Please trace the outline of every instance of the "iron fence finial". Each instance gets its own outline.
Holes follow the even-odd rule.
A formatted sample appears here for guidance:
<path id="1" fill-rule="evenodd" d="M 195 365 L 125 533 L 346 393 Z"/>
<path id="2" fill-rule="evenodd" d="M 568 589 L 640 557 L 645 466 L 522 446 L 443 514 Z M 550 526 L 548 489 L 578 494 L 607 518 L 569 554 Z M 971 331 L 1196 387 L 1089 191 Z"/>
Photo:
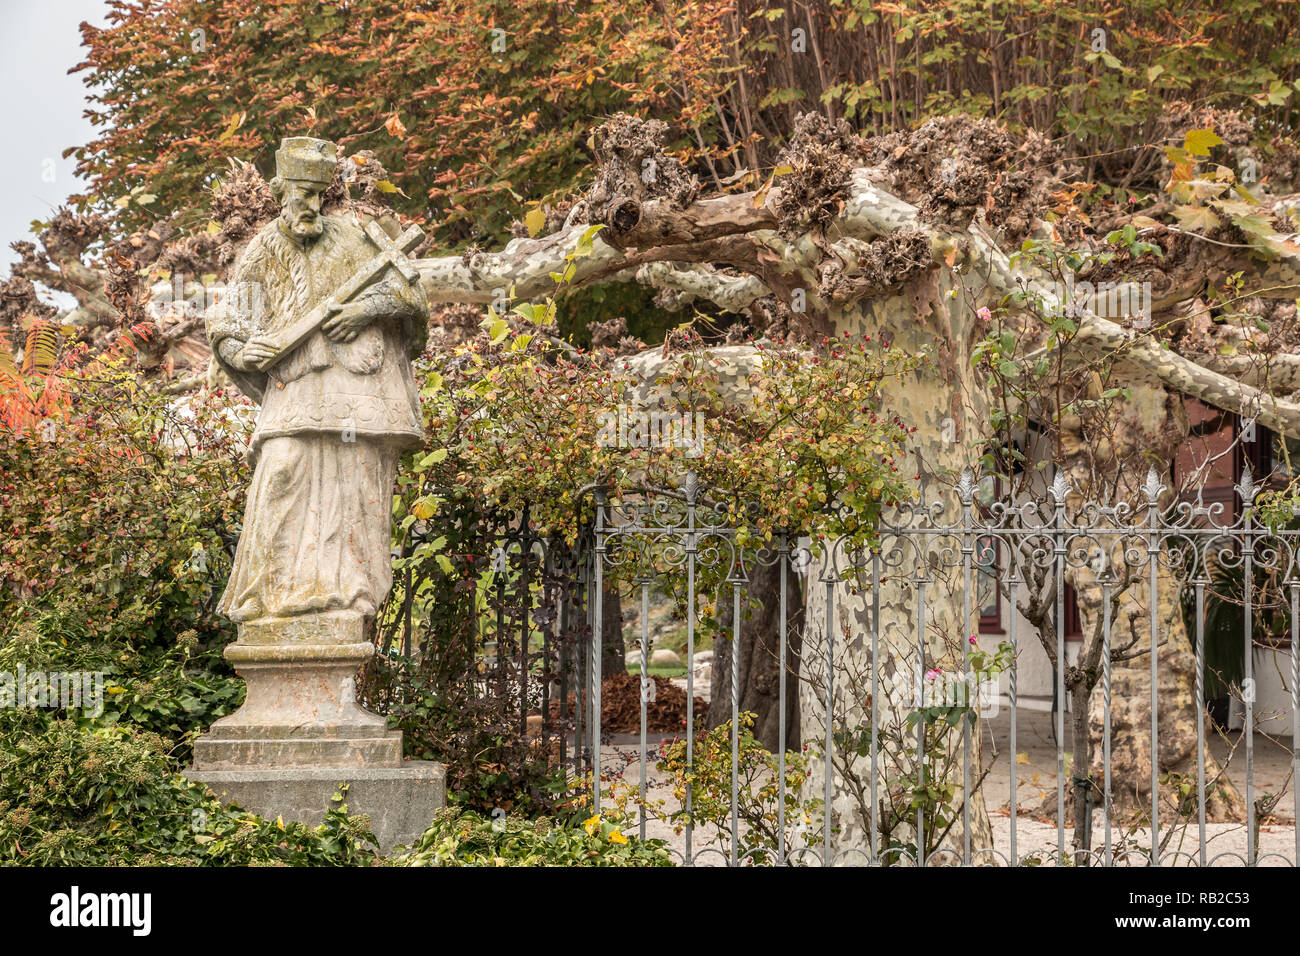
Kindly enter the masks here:
<path id="1" fill-rule="evenodd" d="M 1058 506 L 1063 506 L 1070 491 L 1070 486 L 1068 481 L 1065 476 L 1064 468 L 1057 466 L 1055 476 L 1051 486 L 1050 490 Z"/>
<path id="2" fill-rule="evenodd" d="M 1142 489 L 1148 500 L 1148 503 L 1153 506 L 1157 503 L 1160 496 L 1166 489 L 1159 477 L 1154 466 L 1150 466 L 1146 479 Z"/>
<path id="3" fill-rule="evenodd" d="M 1244 507 L 1250 507 L 1260 490 L 1253 478 L 1253 473 L 1248 461 L 1243 466 L 1240 483 L 1233 486 L 1241 498 Z"/>
<path id="4" fill-rule="evenodd" d="M 960 502 L 964 505 L 970 505 L 972 501 L 976 485 L 971 469 L 965 468 L 962 472 L 957 484 L 956 489 Z"/>

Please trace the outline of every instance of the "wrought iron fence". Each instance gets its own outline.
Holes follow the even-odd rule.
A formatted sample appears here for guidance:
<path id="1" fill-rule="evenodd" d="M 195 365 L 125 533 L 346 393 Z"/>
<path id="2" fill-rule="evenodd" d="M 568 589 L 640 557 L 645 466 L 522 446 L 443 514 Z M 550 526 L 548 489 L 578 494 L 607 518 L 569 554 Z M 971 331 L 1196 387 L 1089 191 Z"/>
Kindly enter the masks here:
<path id="1" fill-rule="evenodd" d="M 494 556 L 502 590 L 507 579 L 534 603 L 513 650 L 523 655 L 510 692 L 565 739 L 564 759 L 587 780 L 597 813 L 615 784 L 611 760 L 632 760 L 640 836 L 667 836 L 682 864 L 901 865 L 1054 863 L 1060 865 L 1294 865 L 1300 857 L 1300 829 L 1287 849 L 1260 845 L 1260 814 L 1281 802 L 1257 803 L 1255 656 L 1258 601 L 1266 586 L 1284 598 L 1290 667 L 1281 684 L 1289 701 L 1291 740 L 1300 733 L 1300 529 L 1262 527 L 1255 515 L 1256 488 L 1247 470 L 1236 490 L 1242 504 L 1236 516 L 1198 497 L 1173 501 L 1153 469 L 1136 503 L 1080 500 L 1059 470 L 1039 494 L 1011 500 L 988 496 L 968 472 L 944 500 L 918 502 L 887 513 L 870 535 L 822 540 L 793 529 L 753 538 L 746 513 L 709 500 L 689 474 L 680 488 L 610 502 L 598 493 L 591 539 L 557 566 L 546 543 L 526 531 L 505 540 Z M 651 690 L 650 606 L 671 584 L 686 633 L 684 764 L 691 774 L 704 715 L 696 712 L 695 654 L 704 589 L 729 598 L 730 680 L 727 695 L 709 706 L 729 709 L 731 771 L 728 819 L 712 822 L 710 846 L 696 846 L 698 781 L 687 782 L 679 805 L 655 808 L 668 789 L 652 772 L 656 742 L 645 721 Z M 739 689 L 744 597 L 777 601 L 780 738 L 764 792 L 776 842 L 762 851 L 752 845 L 754 801 L 742 799 Z M 1018 729 L 1025 718 L 1020 673 L 1025 655 L 1037 646 L 1049 661 L 1054 688 L 1055 840 L 1044 846 L 1042 812 L 1025 817 L 1018 793 Z M 1244 674 L 1233 684 L 1241 706 L 1241 735 L 1218 732 L 1242 762 L 1236 785 L 1206 748 L 1206 599 L 1239 603 Z M 641 722 L 635 740 L 614 743 L 602 726 L 602 671 L 605 598 L 612 581 L 637 595 Z M 1146 701 L 1129 701 L 1124 720 L 1142 714 L 1148 758 L 1139 782 L 1129 767 L 1125 786 L 1149 789 L 1147 807 L 1117 810 L 1112 765 L 1113 667 L 1145 656 Z M 1195 781 L 1161 768 L 1161 683 L 1170 666 L 1194 656 Z M 980 745 L 991 706 L 1008 703 L 1008 813 L 994 840 L 981 789 L 989 773 Z M 1072 763 L 1065 722 L 1067 696 L 1084 700 L 1099 716 L 1101 780 Z M 786 702 L 798 693 L 813 775 L 793 795 L 788 788 Z M 981 597 L 994 592 L 1005 602 L 1002 658 L 976 639 Z M 1067 582 L 1092 600 L 1078 655 L 1067 655 Z M 789 655 L 787 584 L 794 577 L 809 609 L 800 655 Z M 1207 818 L 1211 796 L 1241 790 L 1244 818 L 1217 824 Z M 758 567 L 774 568 L 780 580 L 775 594 L 753 594 L 749 585 Z M 1293 811 L 1300 811 L 1300 757 L 1291 746 L 1287 780 Z M 560 648 L 555 669 L 527 664 L 528 647 Z M 816 834 L 807 831 L 803 807 L 819 801 L 821 821 Z M 1186 600 L 1188 648 L 1169 609 Z M 1246 583 L 1235 597 L 1218 587 L 1225 570 Z M 939 664 L 963 666 L 936 696 Z M 1101 818 L 1100 846 L 1091 837 L 1094 808 Z M 1096 676 L 1088 675 L 1084 652 L 1095 656 Z M 1195 851 L 1178 843 L 1195 830 Z M 1036 843 L 1027 849 L 1025 827 L 1034 827 Z M 1115 612 L 1126 614 L 1123 634 L 1116 630 Z M 1067 809 L 1077 822 L 1067 843 Z"/>

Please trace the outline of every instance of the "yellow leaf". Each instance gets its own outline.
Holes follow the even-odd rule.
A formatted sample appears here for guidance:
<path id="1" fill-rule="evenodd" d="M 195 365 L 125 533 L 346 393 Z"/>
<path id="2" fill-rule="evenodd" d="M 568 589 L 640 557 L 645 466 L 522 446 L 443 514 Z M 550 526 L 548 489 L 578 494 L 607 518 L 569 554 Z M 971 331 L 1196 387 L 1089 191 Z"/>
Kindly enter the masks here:
<path id="1" fill-rule="evenodd" d="M 1016 763 L 1022 765 L 1028 765 L 1030 762 L 1029 756 L 1027 752 L 1021 752 L 1016 754 Z"/>
<path id="2" fill-rule="evenodd" d="M 1214 146 L 1221 145 L 1223 142 L 1213 129 L 1193 129 L 1186 132 L 1184 148 L 1193 155 L 1200 156 L 1208 156 L 1210 151 Z"/>
<path id="3" fill-rule="evenodd" d="M 600 823 L 600 816 L 597 814 L 584 821 L 582 825 L 589 836 L 593 835 L 598 828 Z"/>
<path id="4" fill-rule="evenodd" d="M 608 838 L 609 842 L 616 844 L 627 844 L 628 840 L 626 836 L 623 835 L 619 829 L 615 829 L 609 834 Z"/>
<path id="5" fill-rule="evenodd" d="M 526 214 L 524 221 L 530 236 L 537 236 L 545 226 L 545 213 L 539 208 L 534 208 Z"/>

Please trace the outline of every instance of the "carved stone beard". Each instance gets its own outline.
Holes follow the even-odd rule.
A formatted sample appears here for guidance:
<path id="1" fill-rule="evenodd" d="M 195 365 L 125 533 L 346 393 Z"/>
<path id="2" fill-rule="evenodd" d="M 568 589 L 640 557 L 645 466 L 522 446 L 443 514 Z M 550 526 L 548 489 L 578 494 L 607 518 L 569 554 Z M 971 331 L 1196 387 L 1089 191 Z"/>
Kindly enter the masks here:
<path id="1" fill-rule="evenodd" d="M 293 220 L 287 222 L 288 231 L 294 238 L 304 243 L 311 243 L 320 237 L 324 228 L 322 217 L 318 215 L 313 222 L 309 223 Z"/>

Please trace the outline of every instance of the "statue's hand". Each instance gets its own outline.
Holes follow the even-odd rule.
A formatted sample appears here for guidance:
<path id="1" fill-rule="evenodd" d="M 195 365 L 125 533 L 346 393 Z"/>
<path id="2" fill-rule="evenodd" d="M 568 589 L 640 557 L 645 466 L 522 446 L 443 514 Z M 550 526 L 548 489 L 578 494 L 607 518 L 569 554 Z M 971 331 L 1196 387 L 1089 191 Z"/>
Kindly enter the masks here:
<path id="1" fill-rule="evenodd" d="M 242 371 L 255 371 L 260 369 L 263 363 L 275 355 L 277 351 L 268 341 L 262 338 L 254 337 L 245 344 L 239 355 L 239 364 Z"/>
<path id="2" fill-rule="evenodd" d="M 331 341 L 344 343 L 353 341 L 360 332 L 370 324 L 371 318 L 367 313 L 365 306 L 359 302 L 350 302 L 345 304 L 333 315 L 322 323 L 321 328 Z"/>

